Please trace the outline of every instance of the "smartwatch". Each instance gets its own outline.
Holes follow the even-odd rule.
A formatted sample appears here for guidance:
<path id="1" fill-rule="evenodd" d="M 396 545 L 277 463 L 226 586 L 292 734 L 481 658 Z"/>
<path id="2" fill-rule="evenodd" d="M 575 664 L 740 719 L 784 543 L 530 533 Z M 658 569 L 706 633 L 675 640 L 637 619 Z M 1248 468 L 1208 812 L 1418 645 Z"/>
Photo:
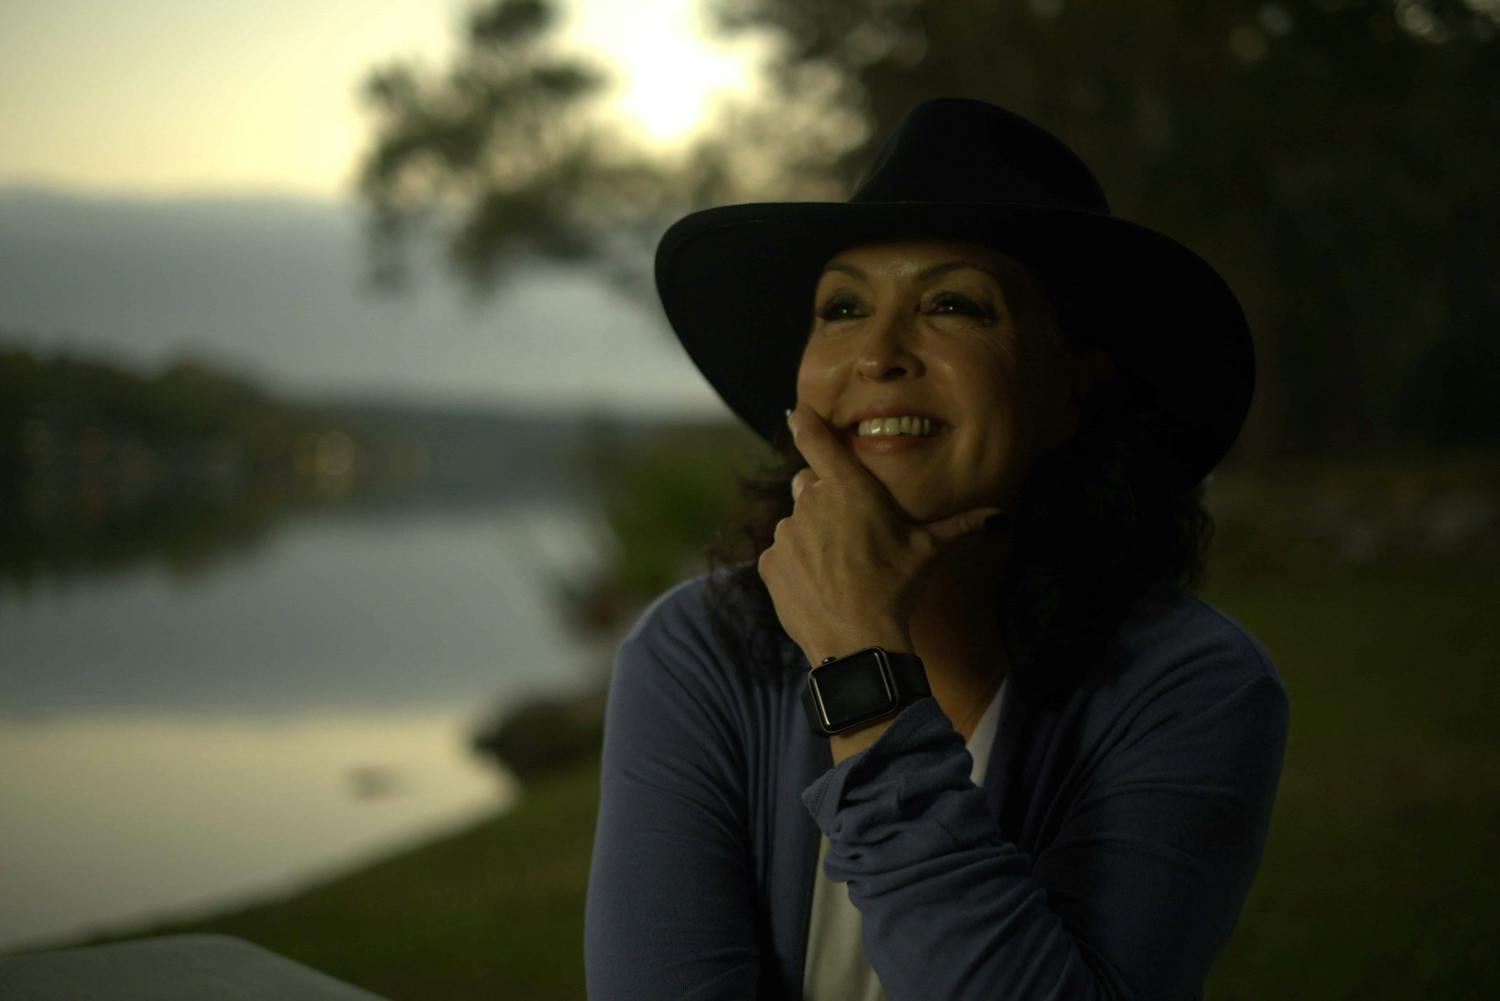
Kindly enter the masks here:
<path id="1" fill-rule="evenodd" d="M 893 653 L 878 647 L 871 647 L 842 658 L 830 658 L 809 671 L 802 695 L 802 700 L 812 731 L 816 736 L 827 737 L 897 713 L 912 703 L 931 694 L 921 660 L 913 654 Z"/>

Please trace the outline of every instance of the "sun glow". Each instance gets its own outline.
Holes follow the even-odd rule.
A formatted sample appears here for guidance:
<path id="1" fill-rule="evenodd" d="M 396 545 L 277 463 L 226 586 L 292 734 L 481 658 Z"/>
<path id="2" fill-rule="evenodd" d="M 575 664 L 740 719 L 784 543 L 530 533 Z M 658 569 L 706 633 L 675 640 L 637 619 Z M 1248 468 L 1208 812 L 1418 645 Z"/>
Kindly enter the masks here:
<path id="1" fill-rule="evenodd" d="M 766 40 L 749 36 L 726 41 L 713 37 L 705 20 L 703 0 L 652 0 L 625 4 L 614 0 L 571 0 L 568 35 L 587 51 L 606 61 L 615 72 L 613 105 L 655 144 L 668 148 L 685 144 L 711 111 L 716 100 L 754 92 L 756 68 Z"/>
<path id="2" fill-rule="evenodd" d="M 410 61 L 440 72 L 460 49 L 467 11 L 490 0 L 331 0 L 310 6 L 295 0 L 265 0 L 257 4 L 206 5 L 196 0 L 125 0 L 103 5 L 85 0 L 56 0 L 48 4 L 0 4 L 0 36 L 13 41 L 0 65 L 0 184 L 31 184 L 100 193 L 169 195 L 262 191 L 328 196 L 348 193 L 370 127 L 359 95 L 363 81 L 375 68 Z M 720 97 L 752 89 L 763 39 L 715 40 L 704 25 L 703 0 L 555 0 L 559 15 L 557 48 L 599 64 L 614 77 L 604 112 L 664 150 L 683 144 Z"/>

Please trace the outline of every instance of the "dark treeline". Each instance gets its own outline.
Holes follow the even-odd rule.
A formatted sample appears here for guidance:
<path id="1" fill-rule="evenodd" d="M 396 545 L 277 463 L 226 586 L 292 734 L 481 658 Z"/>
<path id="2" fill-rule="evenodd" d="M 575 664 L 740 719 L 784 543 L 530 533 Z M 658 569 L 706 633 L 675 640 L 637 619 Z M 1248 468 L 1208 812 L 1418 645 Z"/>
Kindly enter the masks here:
<path id="1" fill-rule="evenodd" d="M 245 379 L 190 361 L 178 361 L 147 375 L 107 361 L 0 347 L 0 574 L 25 585 L 37 577 L 106 569 L 157 556 L 177 570 L 189 570 L 256 543 L 279 512 L 298 503 L 337 497 L 354 485 L 362 459 L 355 439 L 321 413 L 280 401 Z"/>
<path id="2" fill-rule="evenodd" d="M 61 353 L 49 355 L 0 343 L 0 577 L 25 586 L 40 578 L 62 578 L 155 559 L 186 573 L 258 544 L 278 518 L 293 511 L 340 505 L 496 503 L 528 495 L 556 495 L 577 473 L 568 460 L 582 451 L 583 420 L 371 403 L 313 404 L 287 400 L 236 374 L 184 359 L 146 373 L 113 362 Z"/>
<path id="3" fill-rule="evenodd" d="M 400 453 L 400 443 L 363 434 L 344 411 L 289 402 L 272 394 L 246 378 L 190 360 L 178 360 L 147 374 L 113 362 L 61 353 L 44 356 L 28 349 L 0 347 L 0 487 L 9 497 L 18 491 L 100 486 L 122 499 L 139 493 L 238 490 L 247 482 L 272 479 L 290 491 L 298 481 L 316 482 L 324 492 L 336 492 L 363 478 L 389 479 L 420 471 L 420 455 Z"/>
<path id="4" fill-rule="evenodd" d="M 979 97 L 1009 106 L 1063 136 L 1098 170 L 1117 213 L 1163 230 L 1198 250 L 1222 270 L 1247 306 L 1259 350 L 1259 391 L 1237 458 L 1495 445 L 1500 436 L 1500 349 L 1492 335 L 1500 321 L 1492 248 L 1500 217 L 1500 6 L 1479 0 L 1232 0 L 1214 4 L 1080 0 L 703 0 L 722 33 L 762 32 L 775 38 L 764 96 L 741 103 L 714 122 L 686 161 L 666 161 L 597 113 L 605 75 L 557 48 L 550 0 L 491 0 L 474 11 L 465 45 L 445 74 L 395 64 L 372 75 L 366 90 L 378 123 L 361 182 L 374 225 L 377 261 L 389 274 L 408 234 L 433 219 L 445 232 L 455 269 L 482 289 L 495 286 L 529 252 L 589 262 L 633 277 L 644 291 L 652 241 L 669 220 L 692 208 L 746 199 L 843 199 L 882 135 L 916 102 L 938 94 Z M 1120 320 L 1148 328 L 1150 316 Z"/>

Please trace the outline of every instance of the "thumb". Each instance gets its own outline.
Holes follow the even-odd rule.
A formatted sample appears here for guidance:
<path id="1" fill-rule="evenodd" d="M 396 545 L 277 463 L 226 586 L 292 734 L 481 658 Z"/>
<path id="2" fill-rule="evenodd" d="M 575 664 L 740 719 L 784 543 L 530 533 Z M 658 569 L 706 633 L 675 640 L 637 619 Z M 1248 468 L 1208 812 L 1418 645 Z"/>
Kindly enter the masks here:
<path id="1" fill-rule="evenodd" d="M 986 507 L 969 510 L 937 521 L 928 523 L 924 527 L 940 545 L 947 545 L 966 536 L 982 532 L 996 532 L 1005 531 L 1010 519 L 1008 514 L 997 508 Z"/>

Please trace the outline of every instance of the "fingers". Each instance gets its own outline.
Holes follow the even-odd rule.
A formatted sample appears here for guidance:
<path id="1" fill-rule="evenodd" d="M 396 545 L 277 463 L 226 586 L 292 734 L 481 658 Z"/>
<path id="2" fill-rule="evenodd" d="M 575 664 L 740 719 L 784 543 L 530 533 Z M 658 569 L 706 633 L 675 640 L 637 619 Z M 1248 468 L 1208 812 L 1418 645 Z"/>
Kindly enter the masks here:
<path id="1" fill-rule="evenodd" d="M 792 497 L 795 502 L 806 487 L 817 481 L 818 475 L 810 468 L 804 468 L 794 475 L 790 485 Z"/>
<path id="2" fill-rule="evenodd" d="M 834 431 L 823 418 L 809 407 L 799 403 L 789 416 L 788 421 L 797 448 L 819 479 L 843 477 L 867 477 L 867 471 L 839 442 Z"/>
<path id="3" fill-rule="evenodd" d="M 973 509 L 921 526 L 940 548 L 972 534 L 1003 531 L 1008 517 L 1004 512 L 997 508 L 986 507 Z M 992 525 L 991 519 L 996 519 Z"/>

